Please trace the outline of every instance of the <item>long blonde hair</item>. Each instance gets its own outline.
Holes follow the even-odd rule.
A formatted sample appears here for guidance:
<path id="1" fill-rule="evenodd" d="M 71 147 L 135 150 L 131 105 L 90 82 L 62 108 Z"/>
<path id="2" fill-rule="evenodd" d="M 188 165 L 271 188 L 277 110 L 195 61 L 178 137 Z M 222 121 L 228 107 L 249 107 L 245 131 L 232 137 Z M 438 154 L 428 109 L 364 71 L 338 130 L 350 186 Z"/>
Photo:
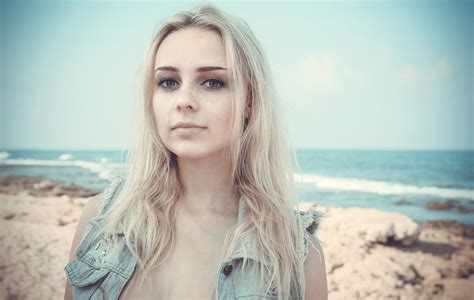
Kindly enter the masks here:
<path id="1" fill-rule="evenodd" d="M 184 192 L 177 170 L 177 157 L 165 147 L 158 134 L 152 107 L 155 56 L 159 46 L 169 34 L 187 27 L 198 27 L 218 32 L 222 36 L 232 87 L 232 105 L 233 109 L 232 132 L 225 151 L 231 168 L 232 188 L 240 195 L 247 208 L 246 218 L 240 224 L 236 224 L 227 232 L 222 253 L 222 259 L 230 257 L 245 234 L 252 234 L 263 266 L 259 271 L 266 293 L 271 289 L 282 299 L 294 298 L 301 299 L 304 292 L 303 262 L 298 259 L 297 246 L 300 241 L 300 216 L 293 211 L 297 200 L 293 177 L 293 168 L 297 166 L 294 154 L 289 148 L 288 135 L 283 125 L 269 65 L 261 46 L 247 24 L 239 18 L 229 15 L 210 5 L 202 5 L 193 10 L 177 13 L 167 20 L 157 31 L 148 50 L 144 64 L 144 89 L 133 134 L 135 134 L 128 151 L 126 180 L 118 197 L 106 214 L 103 232 L 113 240 L 118 230 L 123 232 L 128 245 L 136 257 L 138 269 L 144 278 L 153 267 L 157 267 L 167 260 L 173 250 L 175 239 L 175 204 Z M 250 115 L 246 119 L 244 112 L 246 106 L 250 106 Z"/>

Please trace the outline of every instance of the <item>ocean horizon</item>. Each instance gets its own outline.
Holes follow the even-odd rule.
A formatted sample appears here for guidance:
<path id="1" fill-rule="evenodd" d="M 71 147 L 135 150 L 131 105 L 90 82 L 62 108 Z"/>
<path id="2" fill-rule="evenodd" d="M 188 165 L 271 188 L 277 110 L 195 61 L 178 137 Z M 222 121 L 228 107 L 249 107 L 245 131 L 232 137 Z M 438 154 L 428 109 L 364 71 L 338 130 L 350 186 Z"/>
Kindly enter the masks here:
<path id="1" fill-rule="evenodd" d="M 343 150 L 297 149 L 296 154 L 301 171 L 294 175 L 299 201 L 339 207 L 356 207 L 371 208 L 404 214 L 418 222 L 433 220 L 453 220 L 466 224 L 474 224 L 474 150 Z M 66 183 L 73 183 L 100 193 L 107 185 L 112 174 L 124 174 L 127 151 L 115 150 L 12 150 L 0 150 L 0 174 L 7 175 L 37 176 Z M 437 202 L 441 203 L 447 200 L 465 209 L 430 210 L 426 207 L 428 202 Z"/>

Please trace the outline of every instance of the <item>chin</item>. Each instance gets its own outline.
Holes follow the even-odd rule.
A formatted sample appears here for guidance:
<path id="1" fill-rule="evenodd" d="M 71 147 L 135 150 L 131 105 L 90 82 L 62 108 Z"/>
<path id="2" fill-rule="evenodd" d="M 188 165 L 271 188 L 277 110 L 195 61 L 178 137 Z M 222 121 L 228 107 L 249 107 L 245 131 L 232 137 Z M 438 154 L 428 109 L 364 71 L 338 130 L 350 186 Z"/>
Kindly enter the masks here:
<path id="1" fill-rule="evenodd" d="M 172 151 L 178 158 L 187 159 L 201 159 L 216 155 L 217 154 L 221 152 L 222 151 L 211 149 L 198 149 L 198 147 L 194 147 L 191 149 L 173 149 Z"/>

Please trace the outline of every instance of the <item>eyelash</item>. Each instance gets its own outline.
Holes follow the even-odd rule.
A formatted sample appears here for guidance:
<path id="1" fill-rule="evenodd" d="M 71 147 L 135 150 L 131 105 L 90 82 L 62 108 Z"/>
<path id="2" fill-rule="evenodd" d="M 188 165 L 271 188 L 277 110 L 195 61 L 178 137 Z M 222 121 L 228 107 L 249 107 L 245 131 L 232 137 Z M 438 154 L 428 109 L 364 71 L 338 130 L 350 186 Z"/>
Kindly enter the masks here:
<path id="1" fill-rule="evenodd" d="M 217 83 L 221 86 L 217 87 L 207 87 L 207 89 L 212 90 L 217 90 L 222 88 L 225 87 L 225 83 L 222 80 L 214 78 L 207 78 L 203 83 L 203 84 L 206 82 L 212 82 Z M 175 79 L 171 78 L 161 78 L 158 83 L 158 87 L 160 87 L 166 89 L 171 89 L 175 87 L 167 87 L 163 86 L 163 83 L 171 81 L 176 82 L 177 82 Z"/>

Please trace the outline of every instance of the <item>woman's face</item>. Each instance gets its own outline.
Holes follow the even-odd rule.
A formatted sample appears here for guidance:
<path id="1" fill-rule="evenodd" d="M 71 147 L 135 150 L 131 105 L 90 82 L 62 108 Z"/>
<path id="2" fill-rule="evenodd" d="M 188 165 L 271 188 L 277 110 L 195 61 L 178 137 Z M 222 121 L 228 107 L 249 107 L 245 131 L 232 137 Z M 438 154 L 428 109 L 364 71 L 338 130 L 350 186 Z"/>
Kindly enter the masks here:
<path id="1" fill-rule="evenodd" d="M 157 52 L 155 62 L 155 81 L 153 99 L 153 109 L 157 124 L 158 133 L 165 146 L 179 157 L 196 158 L 202 158 L 221 153 L 230 133 L 232 117 L 232 107 L 224 45 L 219 34 L 213 31 L 199 28 L 185 28 L 172 33 L 163 40 Z"/>

